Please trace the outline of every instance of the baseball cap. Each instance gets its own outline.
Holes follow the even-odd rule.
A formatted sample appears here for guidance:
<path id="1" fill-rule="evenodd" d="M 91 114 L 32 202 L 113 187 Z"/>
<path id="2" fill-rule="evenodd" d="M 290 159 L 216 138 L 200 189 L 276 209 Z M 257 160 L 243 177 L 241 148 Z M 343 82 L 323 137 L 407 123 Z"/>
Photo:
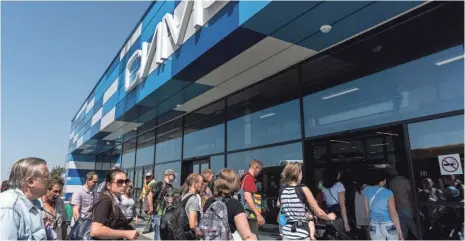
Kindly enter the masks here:
<path id="1" fill-rule="evenodd" d="M 147 172 L 145 176 L 146 177 L 152 177 L 153 176 L 152 172 Z"/>
<path id="2" fill-rule="evenodd" d="M 165 171 L 165 175 L 172 175 L 176 176 L 176 174 L 174 170 L 170 169 L 169 169 Z"/>

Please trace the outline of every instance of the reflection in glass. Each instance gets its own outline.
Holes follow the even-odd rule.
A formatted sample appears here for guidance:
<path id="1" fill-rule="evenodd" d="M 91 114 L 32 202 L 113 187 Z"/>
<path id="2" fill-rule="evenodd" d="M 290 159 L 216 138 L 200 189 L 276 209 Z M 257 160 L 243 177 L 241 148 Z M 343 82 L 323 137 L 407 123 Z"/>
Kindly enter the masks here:
<path id="1" fill-rule="evenodd" d="M 179 160 L 181 159 L 182 139 L 182 132 L 181 128 L 182 124 L 182 120 L 176 120 L 166 124 L 158 128 L 156 142 L 155 163 L 160 163 L 172 161 Z"/>
<path id="2" fill-rule="evenodd" d="M 142 135 L 137 138 L 138 145 L 137 146 L 136 163 L 136 167 L 148 165 L 153 165 L 154 161 L 155 147 L 155 134 L 154 130 L 149 132 Z"/>
<path id="3" fill-rule="evenodd" d="M 202 156 L 214 153 L 224 152 L 224 123 L 204 129 L 201 129 L 196 131 L 194 130 L 195 126 L 191 126 L 187 129 L 189 129 L 190 133 L 184 136 L 184 158 L 188 158 L 198 156 Z"/>
<path id="4" fill-rule="evenodd" d="M 170 169 L 174 170 L 177 175 L 176 174 L 176 179 L 174 183 L 172 183 L 173 187 L 180 187 L 180 183 L 181 165 L 181 161 L 177 162 L 173 162 L 160 164 L 155 165 L 155 170 L 154 172 L 155 178 L 158 182 L 159 181 L 164 179 L 164 174 L 166 170 Z"/>
<path id="5" fill-rule="evenodd" d="M 133 139 L 129 141 L 124 143 L 123 144 L 123 149 L 122 162 L 121 167 L 124 169 L 134 167 L 135 161 L 136 140 L 137 139 Z"/>
<path id="6" fill-rule="evenodd" d="M 256 159 L 261 161 L 265 167 L 281 166 L 282 161 L 291 160 L 303 160 L 302 151 L 302 144 L 299 142 L 297 143 L 267 148 L 249 151 L 234 153 L 228 155 L 227 163 L 227 167 L 242 172 L 247 171 L 251 160 Z"/>
<path id="7" fill-rule="evenodd" d="M 450 231 L 463 223 L 463 200 L 464 190 L 462 185 L 457 181 L 463 182 L 464 148 L 464 116 L 462 115 L 409 124 L 408 126 L 413 166 L 417 190 L 417 197 L 419 204 L 420 219 L 423 227 L 423 237 L 430 239 L 442 239 L 449 236 Z M 459 158 L 457 158 L 461 165 L 460 175 L 451 175 L 447 172 L 441 171 L 440 160 L 442 155 L 453 155 L 458 154 Z M 444 228 L 438 229 L 438 225 L 435 225 L 440 223 Z"/>
<path id="8" fill-rule="evenodd" d="M 280 142 L 297 139 L 301 137 L 300 124 L 299 100 L 295 100 L 252 113 L 244 115 L 244 116 L 228 121 L 227 127 L 228 137 L 228 149 L 229 151 Z M 246 114 L 249 109 L 245 109 Z"/>
<path id="9" fill-rule="evenodd" d="M 223 99 L 193 112 L 185 116 L 184 121 L 184 158 L 188 158 L 198 156 L 204 156 L 210 154 L 224 152 L 224 140 L 225 102 Z"/>
<path id="10" fill-rule="evenodd" d="M 463 55 L 463 46 L 460 45 L 368 76 L 337 86 L 304 97 L 305 126 L 306 134 L 309 137 L 397 121 L 440 113 L 463 109 L 464 89 L 464 64 L 463 59 L 438 66 L 436 63 L 451 56 Z"/>
<path id="11" fill-rule="evenodd" d="M 219 173 L 221 169 L 225 167 L 224 162 L 224 155 L 216 155 L 218 156 L 214 156 L 210 157 L 210 169 L 214 172 L 215 176 Z"/>

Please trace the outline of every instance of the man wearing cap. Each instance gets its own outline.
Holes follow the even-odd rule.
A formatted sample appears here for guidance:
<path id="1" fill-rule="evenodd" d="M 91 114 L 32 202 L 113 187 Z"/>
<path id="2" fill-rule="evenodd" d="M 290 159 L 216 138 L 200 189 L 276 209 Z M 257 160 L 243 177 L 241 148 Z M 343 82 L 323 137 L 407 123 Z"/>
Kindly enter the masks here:
<path id="1" fill-rule="evenodd" d="M 150 211 L 149 205 L 148 196 L 150 188 L 150 185 L 152 185 L 156 182 L 151 172 L 147 172 L 145 176 L 145 180 L 139 200 L 143 205 L 143 209 L 146 215 L 145 216 L 145 225 L 144 229 L 142 233 L 144 234 L 148 233 L 152 231 L 152 214 L 149 214 L 149 209 Z"/>
<path id="2" fill-rule="evenodd" d="M 152 183 L 149 187 L 148 201 L 149 205 L 149 214 L 153 214 L 152 224 L 154 231 L 154 240 L 160 240 L 160 226 L 161 220 L 165 212 L 166 206 L 167 206 L 166 197 L 168 193 L 172 192 L 173 188 L 171 184 L 175 180 L 176 174 L 171 168 L 165 171 L 163 180 L 157 183 Z"/>

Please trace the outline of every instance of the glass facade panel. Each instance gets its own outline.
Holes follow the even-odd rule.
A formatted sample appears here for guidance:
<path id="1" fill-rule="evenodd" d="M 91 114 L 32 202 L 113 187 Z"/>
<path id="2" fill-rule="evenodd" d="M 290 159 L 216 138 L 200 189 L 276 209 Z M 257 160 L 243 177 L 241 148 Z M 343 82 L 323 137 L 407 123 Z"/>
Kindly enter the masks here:
<path id="1" fill-rule="evenodd" d="M 188 158 L 198 156 L 202 156 L 214 153 L 224 152 L 224 123 L 216 126 L 211 127 L 185 135 L 184 138 L 184 158 Z"/>
<path id="2" fill-rule="evenodd" d="M 256 159 L 261 161 L 265 167 L 281 166 L 282 161 L 303 161 L 302 147 L 302 143 L 299 142 L 297 143 L 273 147 L 254 150 L 236 153 L 228 154 L 227 165 L 228 168 L 234 169 L 242 173 L 248 170 L 250 160 Z"/>
<path id="3" fill-rule="evenodd" d="M 419 206 L 420 220 L 424 239 L 441 239 L 450 235 L 452 230 L 458 227 L 460 228 L 463 223 L 463 208 L 464 192 L 463 185 L 458 182 L 463 182 L 464 154 L 464 115 L 456 116 L 433 120 L 410 124 L 408 126 L 417 198 Z M 457 170 L 454 172 L 449 172 L 444 170 Z M 441 227 L 435 224 L 440 223 Z M 444 157 L 449 155 L 449 159 Z M 452 239 L 456 239 L 455 235 Z"/>
<path id="4" fill-rule="evenodd" d="M 178 160 L 182 159 L 181 158 L 182 144 L 182 120 L 176 120 L 158 128 L 157 133 L 156 142 L 155 163 L 160 163 Z"/>
<path id="5" fill-rule="evenodd" d="M 127 142 L 123 143 L 123 149 L 122 162 L 121 166 L 124 170 L 125 169 L 134 167 L 135 163 L 135 161 L 136 155 L 135 157 L 136 151 L 136 139 L 132 139 Z"/>
<path id="6" fill-rule="evenodd" d="M 301 137 L 299 101 L 296 100 L 275 106 L 240 117 L 230 121 L 229 120 L 227 126 L 228 138 L 228 151 L 248 148 L 263 145 L 297 139 Z"/>
<path id="7" fill-rule="evenodd" d="M 155 131 L 151 131 L 149 132 L 144 134 L 138 137 L 137 141 L 138 143 L 137 147 L 136 162 L 136 166 L 138 167 L 140 166 L 153 165 L 154 161 L 155 149 Z"/>
<path id="8" fill-rule="evenodd" d="M 464 63 L 463 58 L 452 62 L 443 63 L 449 59 L 463 55 L 463 44 L 374 74 L 334 87 L 304 97 L 305 129 L 307 137 L 320 135 L 392 122 L 463 109 L 464 89 Z"/>
<path id="9" fill-rule="evenodd" d="M 176 174 L 176 179 L 174 183 L 172 183 L 173 187 L 180 187 L 181 161 L 177 162 L 174 162 L 158 164 L 155 165 L 155 170 L 154 172 L 155 178 L 158 182 L 159 181 L 164 179 L 164 174 L 166 170 L 170 169 L 174 170 L 177 175 Z"/>
<path id="10" fill-rule="evenodd" d="M 192 113 L 185 117 L 184 140 L 184 153 L 183 158 L 188 158 L 198 156 L 202 156 L 210 154 L 224 152 L 224 132 L 224 110 L 225 102 L 222 100 Z"/>
<path id="11" fill-rule="evenodd" d="M 300 89 L 297 72 L 296 68 L 290 68 L 282 72 L 249 88 L 227 97 L 227 134 L 227 147 L 228 151 L 236 150 L 291 140 L 296 139 L 301 137 L 299 100 L 295 99 L 300 95 Z"/>
<path id="12" fill-rule="evenodd" d="M 219 171 L 226 166 L 225 165 L 224 155 L 217 155 L 219 156 L 214 156 L 210 157 L 210 169 L 214 172 L 215 176 L 218 175 Z"/>

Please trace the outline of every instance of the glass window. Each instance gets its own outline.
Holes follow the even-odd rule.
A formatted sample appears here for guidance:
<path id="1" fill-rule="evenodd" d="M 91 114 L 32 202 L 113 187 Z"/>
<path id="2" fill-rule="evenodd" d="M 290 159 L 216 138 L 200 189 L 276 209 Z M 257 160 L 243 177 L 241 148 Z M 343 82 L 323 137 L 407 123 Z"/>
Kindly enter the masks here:
<path id="1" fill-rule="evenodd" d="M 122 145 L 120 145 L 113 147 L 111 153 L 112 157 L 112 163 L 111 167 L 113 167 L 117 165 L 121 165 L 121 161 L 122 157 L 121 155 L 122 149 Z"/>
<path id="2" fill-rule="evenodd" d="M 420 212 L 425 218 L 420 218 L 423 227 L 429 227 L 422 230 L 423 236 L 429 239 L 441 239 L 448 236 L 450 232 L 446 232 L 443 237 L 441 230 L 452 230 L 456 228 L 455 223 L 463 223 L 463 204 L 464 194 L 463 185 L 458 182 L 463 182 L 464 152 L 464 115 L 456 116 L 422 122 L 410 124 L 408 126 L 411 151 L 416 187 L 417 198 Z M 438 230 L 434 223 L 440 223 L 444 225 L 444 229 Z M 457 175 L 452 175 L 455 173 L 461 173 Z M 439 212 L 441 215 L 434 215 Z"/>
<path id="3" fill-rule="evenodd" d="M 305 130 L 308 137 L 392 122 L 440 113 L 463 109 L 463 98 L 464 77 L 463 58 L 458 60 L 444 64 L 439 63 L 455 57 L 463 55 L 463 46 L 461 45 L 395 67 L 331 88 L 304 97 L 305 125 Z"/>
<path id="4" fill-rule="evenodd" d="M 137 143 L 136 166 L 138 167 L 140 166 L 153 165 L 154 161 L 155 149 L 155 131 L 151 131 L 137 137 Z"/>
<path id="5" fill-rule="evenodd" d="M 177 175 L 176 174 L 176 179 L 174 183 L 172 183 L 173 187 L 180 187 L 180 181 L 181 167 L 181 163 L 180 161 L 178 162 L 173 162 L 160 164 L 156 164 L 154 173 L 156 181 L 163 180 L 164 178 L 164 174 L 166 170 L 170 169 L 174 170 Z"/>
<path id="6" fill-rule="evenodd" d="M 285 145 L 273 147 L 254 150 L 242 152 L 234 153 L 228 155 L 227 163 L 227 167 L 233 169 L 238 170 L 239 173 L 242 173 L 248 170 L 249 162 L 254 159 L 260 160 L 263 163 L 264 167 L 282 166 L 283 161 L 303 161 L 302 148 L 302 142 L 296 143 Z"/>
<path id="7" fill-rule="evenodd" d="M 215 176 L 218 175 L 219 171 L 226 166 L 225 165 L 224 155 L 217 155 L 219 156 L 214 156 L 210 157 L 210 169 L 214 172 Z"/>
<path id="8" fill-rule="evenodd" d="M 141 168 L 136 168 L 135 172 L 134 187 L 137 191 L 138 190 L 142 188 L 143 177 L 144 179 L 143 173 L 143 169 Z"/>
<path id="9" fill-rule="evenodd" d="M 156 143 L 156 153 L 155 163 L 160 163 L 172 161 L 179 160 L 181 159 L 182 139 L 182 119 L 177 119 L 158 128 L 157 132 Z"/>
<path id="10" fill-rule="evenodd" d="M 243 116 L 230 121 L 228 121 L 228 151 L 247 148 L 291 140 L 300 138 L 301 134 L 299 112 L 299 100 L 295 100 Z"/>
<path id="11" fill-rule="evenodd" d="M 300 91 L 296 70 L 291 68 L 240 92 L 227 97 L 227 116 L 228 121 L 227 128 L 228 137 L 227 147 L 228 151 L 236 150 L 274 143 L 301 138 L 299 101 L 296 99 L 299 95 Z"/>
<path id="12" fill-rule="evenodd" d="M 463 164 L 464 140 L 464 115 L 450 117 L 411 124 L 408 127 L 409 131 L 412 159 L 414 160 L 415 178 L 418 181 L 425 178 L 430 178 L 437 183 L 441 177 L 440 166 L 438 157 L 444 155 L 459 154 L 461 157 L 461 161 Z"/>
<path id="13" fill-rule="evenodd" d="M 222 100 L 220 101 L 194 112 L 185 117 L 184 142 L 184 154 L 183 158 L 188 158 L 198 156 L 202 156 L 210 154 L 224 152 L 224 108 L 225 102 Z"/>
<path id="14" fill-rule="evenodd" d="M 131 168 L 134 167 L 135 162 L 136 146 L 136 139 L 133 139 L 123 143 L 123 149 L 122 164 L 121 164 L 123 169 Z"/>

